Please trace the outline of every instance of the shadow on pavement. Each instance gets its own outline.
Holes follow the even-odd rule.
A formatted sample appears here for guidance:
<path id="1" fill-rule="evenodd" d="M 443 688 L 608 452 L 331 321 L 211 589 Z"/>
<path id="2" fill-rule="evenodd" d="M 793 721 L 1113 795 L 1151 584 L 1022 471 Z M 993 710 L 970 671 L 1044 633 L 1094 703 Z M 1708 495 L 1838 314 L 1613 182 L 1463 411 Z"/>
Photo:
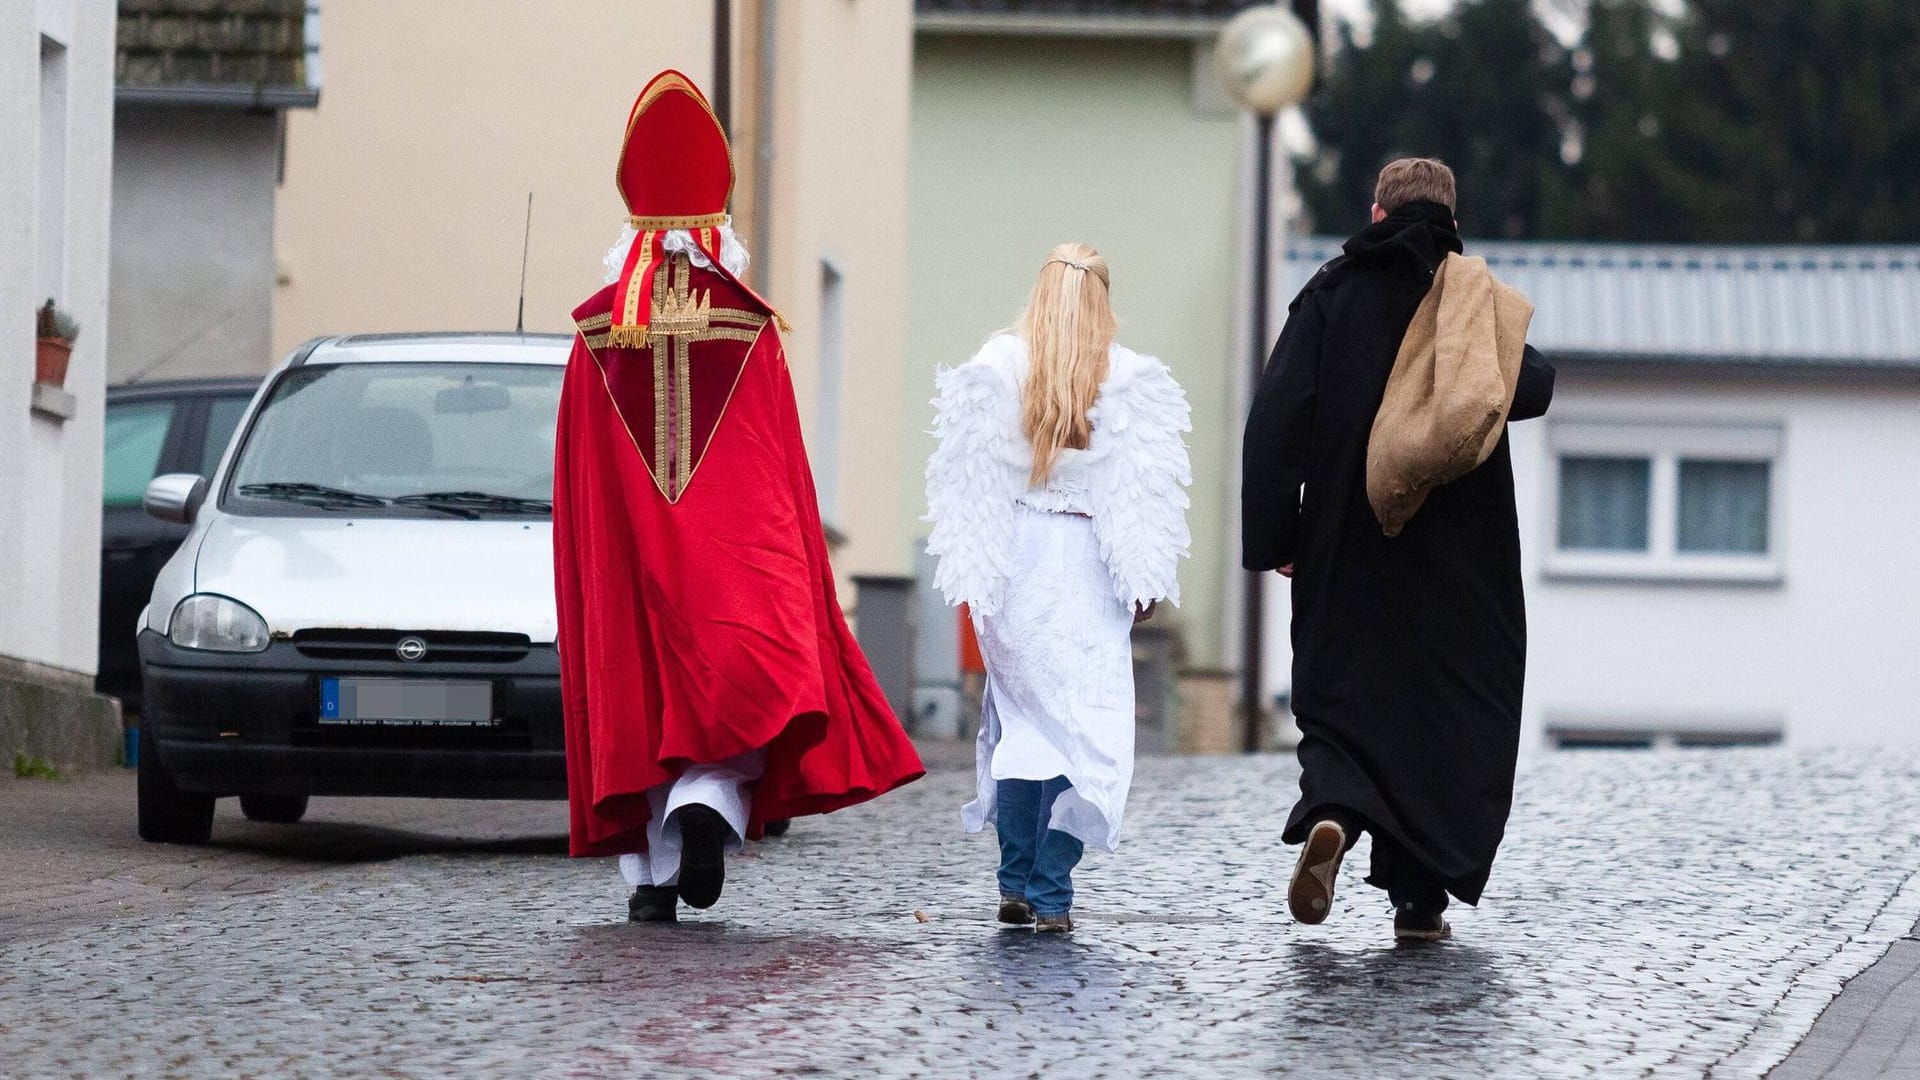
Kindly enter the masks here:
<path id="1" fill-rule="evenodd" d="M 338 865 L 381 862 L 420 855 L 483 856 L 515 855 L 565 857 L 569 845 L 565 835 L 538 835 L 491 837 L 444 835 L 385 826 L 328 821 L 285 825 L 222 822 L 217 823 L 210 849 L 245 853 L 277 860 Z"/>

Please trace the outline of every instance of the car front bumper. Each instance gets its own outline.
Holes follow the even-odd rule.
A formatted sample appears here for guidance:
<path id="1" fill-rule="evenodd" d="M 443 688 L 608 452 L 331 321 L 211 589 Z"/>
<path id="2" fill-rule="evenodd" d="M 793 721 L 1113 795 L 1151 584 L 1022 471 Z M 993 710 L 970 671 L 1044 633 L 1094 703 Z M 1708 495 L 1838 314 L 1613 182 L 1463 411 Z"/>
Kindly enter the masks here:
<path id="1" fill-rule="evenodd" d="M 261 653 L 238 654 L 182 649 L 151 629 L 139 634 L 144 690 L 142 751 L 153 754 L 180 789 L 197 793 L 557 799 L 567 794 L 557 653 L 551 645 L 534 645 L 518 660 L 485 663 L 342 660 L 307 656 L 291 641 L 277 639 Z M 344 727 L 320 724 L 321 681 L 328 676 L 484 680 L 492 682 L 496 726 L 476 729 L 460 727 Z"/>

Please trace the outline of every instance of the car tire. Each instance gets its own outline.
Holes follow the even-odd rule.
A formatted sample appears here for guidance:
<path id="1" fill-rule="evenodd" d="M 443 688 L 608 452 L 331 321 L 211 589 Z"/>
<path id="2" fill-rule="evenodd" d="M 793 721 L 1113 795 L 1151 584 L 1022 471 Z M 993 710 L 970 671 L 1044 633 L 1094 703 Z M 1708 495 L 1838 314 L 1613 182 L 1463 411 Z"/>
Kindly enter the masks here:
<path id="1" fill-rule="evenodd" d="M 215 796 L 181 791 L 159 760 L 156 747 L 149 745 L 141 748 L 137 769 L 137 802 L 138 836 L 149 842 L 205 846 L 210 840 L 215 804 Z"/>
<path id="2" fill-rule="evenodd" d="M 252 794 L 241 794 L 239 801 L 245 817 L 251 821 L 287 824 L 300 822 L 308 807 L 309 797 L 304 795 Z"/>

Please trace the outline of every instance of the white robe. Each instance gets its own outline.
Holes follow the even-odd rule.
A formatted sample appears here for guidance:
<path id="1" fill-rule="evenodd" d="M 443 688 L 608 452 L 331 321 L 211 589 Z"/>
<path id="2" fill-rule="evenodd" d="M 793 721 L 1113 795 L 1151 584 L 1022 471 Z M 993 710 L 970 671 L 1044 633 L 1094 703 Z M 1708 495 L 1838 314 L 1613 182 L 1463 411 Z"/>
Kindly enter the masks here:
<path id="1" fill-rule="evenodd" d="M 720 762 L 689 765 L 678 778 L 647 790 L 651 815 L 647 828 L 648 850 L 620 856 L 619 868 L 629 887 L 677 885 L 683 846 L 680 827 L 673 814 L 686 806 L 700 804 L 717 811 L 733 831 L 724 848 L 729 855 L 741 850 L 749 820 L 752 784 L 760 777 L 764 763 L 764 750 L 754 750 Z"/>
<path id="2" fill-rule="evenodd" d="M 934 580 L 951 604 L 968 603 L 989 671 L 977 754 L 977 793 L 961 814 L 967 831 L 979 831 L 995 819 L 997 780 L 1068 778 L 1074 789 L 1056 801 L 1049 825 L 1106 851 L 1118 845 L 1134 758 L 1134 706 L 1130 640 L 1133 609 L 1162 600 L 1178 605 L 1177 563 L 1189 550 L 1185 519 L 1191 475 L 1183 433 L 1190 430 L 1188 402 L 1164 364 L 1116 345 L 1110 355 L 1110 371 L 1089 414 L 1094 432 L 1086 451 L 1064 451 L 1043 488 L 1028 490 L 1031 454 L 1020 427 L 1020 391 L 1028 367 L 1025 345 L 1011 335 L 992 338 L 969 364 L 940 373 L 935 433 L 940 443 L 927 467 L 931 552 L 939 559 Z"/>

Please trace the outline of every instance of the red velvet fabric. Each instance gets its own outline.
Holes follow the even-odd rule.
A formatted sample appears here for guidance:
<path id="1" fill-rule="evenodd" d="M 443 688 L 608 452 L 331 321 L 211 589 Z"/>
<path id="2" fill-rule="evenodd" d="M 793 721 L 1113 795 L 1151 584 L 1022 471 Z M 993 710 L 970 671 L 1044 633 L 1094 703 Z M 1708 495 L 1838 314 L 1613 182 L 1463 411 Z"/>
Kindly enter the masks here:
<path id="1" fill-rule="evenodd" d="M 629 115 L 627 130 L 617 168 L 617 183 L 631 215 L 652 218 L 698 217 L 725 213 L 733 184 L 733 170 L 727 138 L 705 98 L 691 80 L 676 70 L 666 70 L 655 76 L 642 91 Z"/>
<path id="2" fill-rule="evenodd" d="M 780 336 L 771 320 L 754 342 L 696 342 L 692 366 L 698 468 L 677 504 L 670 504 L 653 480 L 645 455 L 652 452 L 653 361 L 646 350 L 591 348 L 577 335 L 560 406 L 554 489 L 554 543 L 571 812 L 571 852 L 578 857 L 644 851 L 648 788 L 675 778 L 689 763 L 717 761 L 765 747 L 766 767 L 754 793 L 750 834 L 758 836 L 763 821 L 830 811 L 866 800 L 923 775 L 922 765 L 846 625 L 837 599 Z M 724 274 L 694 269 L 695 289 L 714 289 L 714 305 L 771 313 Z M 577 321 L 610 314 L 614 289 L 608 286 L 574 312 Z"/>

